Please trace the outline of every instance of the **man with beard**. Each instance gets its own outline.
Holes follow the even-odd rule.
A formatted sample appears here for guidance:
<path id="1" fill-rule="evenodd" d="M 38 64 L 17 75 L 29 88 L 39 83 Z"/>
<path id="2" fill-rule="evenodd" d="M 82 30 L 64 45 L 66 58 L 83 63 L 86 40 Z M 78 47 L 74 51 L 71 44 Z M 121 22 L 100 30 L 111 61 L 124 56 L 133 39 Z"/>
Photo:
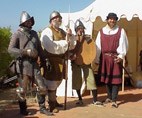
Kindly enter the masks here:
<path id="1" fill-rule="evenodd" d="M 40 68 L 38 62 L 37 64 L 38 57 L 39 57 L 41 61 L 41 66 L 44 62 L 43 49 L 42 49 L 40 41 L 37 34 L 33 29 L 32 31 L 32 27 L 34 24 L 34 18 L 29 15 L 26 11 L 24 11 L 21 13 L 19 29 L 12 35 L 8 49 L 9 53 L 11 54 L 18 59 L 16 67 L 17 67 L 17 73 L 19 86 L 16 91 L 18 91 L 17 92 L 19 99 L 20 114 L 24 115 L 28 115 L 31 113 L 27 111 L 26 95 L 28 86 L 33 84 L 33 82 L 35 82 L 39 88 L 38 97 L 43 96 L 47 94 L 46 86 L 44 86 L 43 79 L 43 78 L 40 73 Z M 51 115 L 51 113 L 46 110 L 44 105 L 40 104 L 40 112 L 49 115 Z M 39 98 L 38 100 L 41 102 L 41 101 Z M 31 87 L 33 86 L 30 86 Z"/>
<path id="2" fill-rule="evenodd" d="M 108 97 L 105 101 L 105 103 L 112 102 L 112 107 L 117 108 L 118 106 L 118 104 L 116 102 L 118 96 L 119 86 L 121 84 L 122 80 L 122 68 L 121 63 L 122 65 L 122 61 L 125 57 L 128 49 L 128 42 L 126 34 L 123 28 L 120 28 L 117 24 L 118 17 L 117 16 L 115 13 L 109 13 L 106 19 L 107 23 L 107 25 L 100 30 L 98 34 L 96 39 L 97 53 L 96 63 L 100 63 L 100 67 L 101 71 L 100 75 L 101 77 L 101 82 L 105 83 L 106 85 L 107 93 L 107 97 Z"/>
<path id="3" fill-rule="evenodd" d="M 50 69 L 44 70 L 45 74 L 44 74 L 46 79 L 44 81 L 47 87 L 48 91 L 48 101 L 51 113 L 52 112 L 58 112 L 58 109 L 54 109 L 57 107 L 63 107 L 63 105 L 58 103 L 56 99 L 56 92 L 57 88 L 60 84 L 61 83 L 63 78 L 65 78 L 64 76 L 65 74 L 64 63 L 66 55 L 67 50 L 73 48 L 76 42 L 74 39 L 70 29 L 67 29 L 67 32 L 60 28 L 60 26 L 62 22 L 62 17 L 58 11 L 53 11 L 50 15 L 50 21 L 49 19 L 50 25 L 42 31 L 40 39 L 45 52 L 45 54 L 50 64 Z M 45 102 L 45 98 L 43 97 L 42 96 L 43 103 Z"/>

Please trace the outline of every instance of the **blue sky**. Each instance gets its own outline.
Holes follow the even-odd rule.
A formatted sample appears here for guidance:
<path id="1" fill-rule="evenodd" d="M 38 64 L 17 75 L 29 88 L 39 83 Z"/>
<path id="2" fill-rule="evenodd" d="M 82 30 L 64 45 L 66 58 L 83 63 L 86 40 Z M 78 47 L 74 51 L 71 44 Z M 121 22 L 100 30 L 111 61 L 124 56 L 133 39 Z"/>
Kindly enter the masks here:
<path id="1" fill-rule="evenodd" d="M 70 12 L 74 12 L 79 11 L 83 9 L 89 5 L 96 0 L 1 0 L 0 15 L 0 27 L 11 27 L 12 31 L 16 31 L 19 25 L 21 12 L 23 11 L 27 11 L 31 16 L 34 16 L 35 20 L 35 24 L 33 28 L 33 29 L 37 31 L 41 30 L 46 27 L 49 23 L 49 19 L 50 13 L 54 10 L 56 10 L 60 12 L 68 12 L 69 10 L 69 5 L 70 7 Z"/>

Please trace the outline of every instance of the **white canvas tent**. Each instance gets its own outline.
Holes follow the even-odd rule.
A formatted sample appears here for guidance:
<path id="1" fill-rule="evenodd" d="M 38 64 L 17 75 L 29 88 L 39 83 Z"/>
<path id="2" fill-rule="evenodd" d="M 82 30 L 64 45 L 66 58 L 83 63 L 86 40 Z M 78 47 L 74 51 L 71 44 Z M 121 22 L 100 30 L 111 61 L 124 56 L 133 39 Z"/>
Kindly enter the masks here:
<path id="1" fill-rule="evenodd" d="M 129 50 L 127 55 L 128 63 L 131 65 L 133 72 L 136 72 L 139 64 L 139 53 L 142 48 L 142 9 L 141 0 L 99 0 L 95 0 L 94 2 L 84 9 L 80 11 L 72 13 L 61 13 L 61 14 L 63 18 L 63 24 L 62 26 L 65 30 L 65 26 L 67 26 L 69 20 L 70 22 L 70 26 L 73 31 L 74 29 L 74 24 L 77 19 L 79 19 L 85 24 L 86 30 L 85 32 L 88 34 L 92 35 L 95 40 L 96 37 L 98 32 L 102 27 L 106 25 L 106 22 L 105 22 L 107 14 L 111 12 L 112 12 L 116 13 L 119 19 L 118 18 L 118 22 L 119 26 L 123 27 L 125 30 L 127 34 L 129 42 Z"/>

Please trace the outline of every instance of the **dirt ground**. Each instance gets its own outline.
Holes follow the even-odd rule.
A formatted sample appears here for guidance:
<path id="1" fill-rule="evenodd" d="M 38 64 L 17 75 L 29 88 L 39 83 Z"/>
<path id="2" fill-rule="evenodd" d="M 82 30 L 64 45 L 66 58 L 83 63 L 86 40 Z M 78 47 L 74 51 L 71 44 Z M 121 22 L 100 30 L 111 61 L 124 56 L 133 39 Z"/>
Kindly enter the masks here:
<path id="1" fill-rule="evenodd" d="M 92 103 L 92 99 L 91 95 L 84 96 L 83 99 L 84 105 L 79 107 L 76 106 L 75 103 L 77 99 L 78 98 L 67 98 L 67 106 L 65 111 L 64 108 L 60 109 L 59 113 L 57 113 L 53 116 L 46 116 L 42 114 L 40 114 L 38 108 L 39 110 L 38 105 L 35 100 L 35 98 L 30 98 L 28 101 L 28 110 L 32 112 L 34 114 L 33 115 L 25 117 L 20 115 L 18 105 L 16 101 L 15 90 L 14 88 L 9 90 L 9 89 L 3 90 L 5 91 L 0 90 L 0 118 L 48 118 L 87 118 L 85 117 L 90 118 L 142 118 L 142 89 L 141 89 L 128 86 L 126 88 L 125 86 L 125 91 L 123 93 L 120 88 L 118 100 L 119 107 L 117 108 L 111 108 L 111 104 L 108 104 L 103 107 L 98 107 L 93 105 Z M 98 86 L 98 100 L 103 101 L 106 97 L 106 93 L 105 88 L 104 86 L 100 86 L 99 88 Z M 64 103 L 64 97 L 58 97 L 58 101 L 61 103 Z"/>

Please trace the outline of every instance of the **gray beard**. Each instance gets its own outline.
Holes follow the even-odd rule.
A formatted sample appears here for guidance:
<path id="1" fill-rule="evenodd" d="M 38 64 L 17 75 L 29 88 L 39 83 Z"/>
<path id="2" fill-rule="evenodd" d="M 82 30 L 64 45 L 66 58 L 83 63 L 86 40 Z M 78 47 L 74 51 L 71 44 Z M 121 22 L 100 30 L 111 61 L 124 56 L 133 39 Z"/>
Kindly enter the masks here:
<path id="1" fill-rule="evenodd" d="M 22 31 L 25 32 L 29 33 L 31 31 L 32 27 L 31 28 L 25 27 L 21 27 Z"/>
<path id="2" fill-rule="evenodd" d="M 59 23 L 56 21 L 54 21 L 53 24 L 54 27 L 58 29 L 60 27 L 60 23 Z"/>

